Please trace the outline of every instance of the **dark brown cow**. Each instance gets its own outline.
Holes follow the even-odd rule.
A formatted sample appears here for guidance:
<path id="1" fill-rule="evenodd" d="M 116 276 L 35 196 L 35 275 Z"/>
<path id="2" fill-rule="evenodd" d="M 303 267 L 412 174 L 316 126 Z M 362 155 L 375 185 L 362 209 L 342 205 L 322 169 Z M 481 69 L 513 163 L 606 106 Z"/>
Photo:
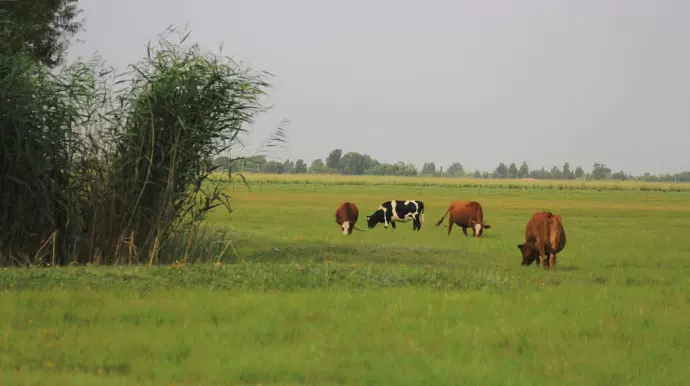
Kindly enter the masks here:
<path id="1" fill-rule="evenodd" d="M 482 206 L 477 201 L 455 201 L 450 203 L 447 210 L 441 219 L 435 224 L 438 228 L 449 213 L 448 235 L 450 235 L 453 224 L 460 226 L 466 237 L 468 235 L 466 228 L 472 228 L 474 238 L 480 237 L 483 233 L 484 229 L 489 229 L 492 227 L 484 222 Z"/>
<path id="2" fill-rule="evenodd" d="M 343 202 L 336 210 L 335 216 L 337 224 L 340 226 L 342 231 L 344 235 L 348 235 L 352 233 L 353 229 L 355 229 L 355 224 L 358 219 L 358 214 L 359 214 L 357 206 L 353 203 L 349 202 Z"/>
<path id="3" fill-rule="evenodd" d="M 527 224 L 525 230 L 525 243 L 517 245 L 522 254 L 522 265 L 530 265 L 536 260 L 538 264 L 542 263 L 544 267 L 553 270 L 556 262 L 556 255 L 565 248 L 566 240 L 566 234 L 562 222 L 562 217 L 551 212 L 535 212 Z"/>

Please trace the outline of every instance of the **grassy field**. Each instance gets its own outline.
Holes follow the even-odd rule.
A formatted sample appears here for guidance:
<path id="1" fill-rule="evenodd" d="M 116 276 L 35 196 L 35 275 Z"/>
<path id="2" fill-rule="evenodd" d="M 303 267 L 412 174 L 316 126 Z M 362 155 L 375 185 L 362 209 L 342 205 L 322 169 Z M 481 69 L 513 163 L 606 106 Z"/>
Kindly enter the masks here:
<path id="1" fill-rule="evenodd" d="M 690 240 L 690 192 L 685 185 L 648 184 L 664 189 L 643 189 L 648 185 L 632 183 L 593 183 L 581 188 L 558 188 L 583 182 L 550 182 L 539 187 L 501 184 L 470 185 L 473 180 L 254 175 L 251 192 L 238 183 L 228 185 L 235 212 L 215 211 L 207 222 L 232 238 L 235 252 L 218 263 L 144 267 L 86 267 L 11 269 L 0 271 L 0 322 L 3 334 L 0 344 L 0 383 L 46 385 L 139 384 L 374 384 L 609 385 L 686 384 L 690 373 Z M 384 199 L 420 199 L 426 203 L 425 224 L 420 232 L 413 232 L 411 222 L 386 231 L 381 227 L 343 237 L 333 219 L 336 206 L 347 199 L 360 208 L 360 228 L 366 229 L 365 219 Z M 520 265 L 519 244 L 530 214 L 547 209 L 563 216 L 568 242 L 553 272 Z M 452 199 L 477 199 L 482 203 L 489 229 L 481 239 L 466 238 L 457 227 L 448 238 L 445 225 L 434 227 Z"/>

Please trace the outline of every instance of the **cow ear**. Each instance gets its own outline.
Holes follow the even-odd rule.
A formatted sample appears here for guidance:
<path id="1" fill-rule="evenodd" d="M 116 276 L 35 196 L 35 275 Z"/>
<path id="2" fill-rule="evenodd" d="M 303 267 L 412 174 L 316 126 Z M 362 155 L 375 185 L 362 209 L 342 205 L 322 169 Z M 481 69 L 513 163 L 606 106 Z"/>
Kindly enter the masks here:
<path id="1" fill-rule="evenodd" d="M 484 224 L 483 227 L 485 229 L 490 229 L 491 227 L 490 225 L 486 224 Z"/>
<path id="2" fill-rule="evenodd" d="M 518 249 L 523 249 L 521 248 L 525 245 L 523 244 L 519 244 L 517 245 Z"/>

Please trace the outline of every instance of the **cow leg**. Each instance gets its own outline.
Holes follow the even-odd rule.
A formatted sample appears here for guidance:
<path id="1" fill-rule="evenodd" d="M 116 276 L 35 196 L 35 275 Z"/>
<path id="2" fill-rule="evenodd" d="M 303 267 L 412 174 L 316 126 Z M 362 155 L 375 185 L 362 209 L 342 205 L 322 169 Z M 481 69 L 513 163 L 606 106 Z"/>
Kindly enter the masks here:
<path id="1" fill-rule="evenodd" d="M 467 228 L 464 224 L 462 227 L 462 230 L 465 236 L 468 237 Z"/>
<path id="2" fill-rule="evenodd" d="M 390 225 L 391 225 L 393 229 L 396 229 L 396 226 L 395 221 L 390 221 Z"/>
<path id="3" fill-rule="evenodd" d="M 538 240 L 537 243 L 538 248 L 539 252 L 539 264 L 537 265 L 542 265 L 546 270 L 547 266 L 547 260 L 546 247 L 543 243 Z"/>
<path id="4" fill-rule="evenodd" d="M 544 269 L 548 269 L 549 267 L 550 253 L 547 246 L 546 248 L 545 246 L 544 250 L 543 267 Z"/>
<path id="5" fill-rule="evenodd" d="M 552 248 L 551 253 L 550 251 L 549 268 L 551 270 L 553 270 L 556 262 L 556 251 Z"/>
<path id="6" fill-rule="evenodd" d="M 447 235 L 449 236 L 454 223 L 452 219 L 453 218 L 449 218 L 449 222 L 448 226 Z"/>

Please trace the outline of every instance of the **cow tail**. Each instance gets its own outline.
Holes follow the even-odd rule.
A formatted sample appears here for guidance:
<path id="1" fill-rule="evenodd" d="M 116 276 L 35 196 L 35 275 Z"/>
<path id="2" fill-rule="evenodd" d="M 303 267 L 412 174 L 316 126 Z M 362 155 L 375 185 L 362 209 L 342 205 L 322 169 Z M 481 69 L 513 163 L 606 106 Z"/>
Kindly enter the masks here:
<path id="1" fill-rule="evenodd" d="M 445 212 L 443 216 L 435 225 L 436 227 L 440 226 L 443 221 L 448 214 L 452 209 L 452 207 L 449 207 L 446 212 Z"/>

